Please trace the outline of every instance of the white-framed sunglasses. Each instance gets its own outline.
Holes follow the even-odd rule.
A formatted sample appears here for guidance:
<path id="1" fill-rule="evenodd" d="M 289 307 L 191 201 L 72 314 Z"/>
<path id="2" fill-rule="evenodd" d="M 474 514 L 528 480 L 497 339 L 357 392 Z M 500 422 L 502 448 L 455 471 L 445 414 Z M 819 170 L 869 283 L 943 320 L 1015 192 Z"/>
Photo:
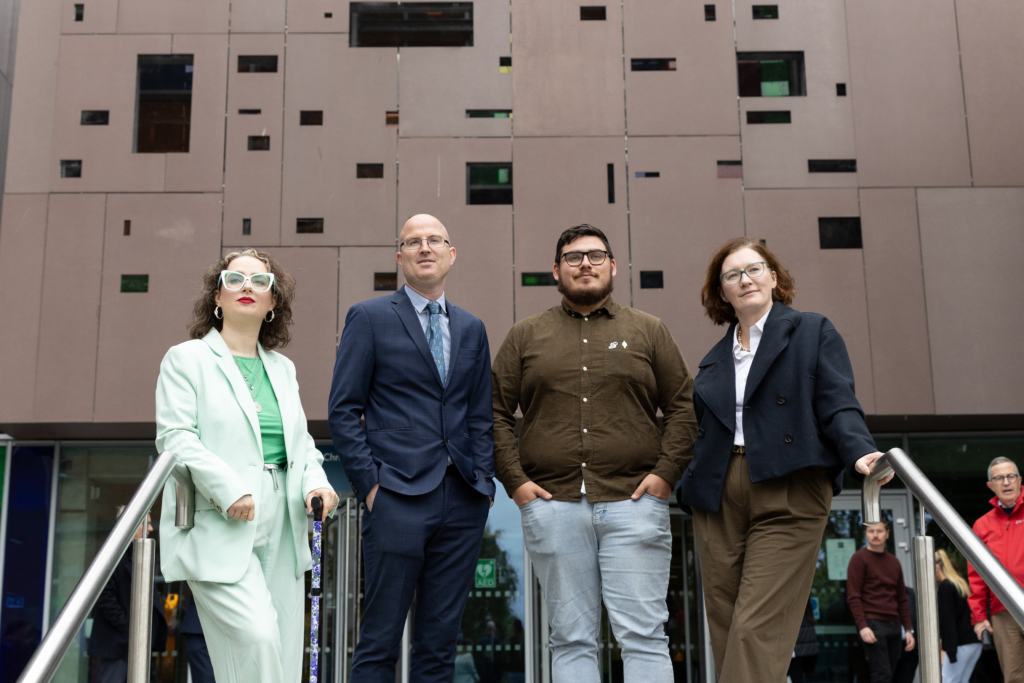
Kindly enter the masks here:
<path id="1" fill-rule="evenodd" d="M 275 281 L 275 276 L 271 273 L 258 273 L 247 276 L 239 272 L 227 270 L 222 270 L 219 277 L 218 287 L 222 284 L 227 289 L 231 291 L 236 291 L 240 290 L 248 283 L 254 292 L 266 292 L 271 290 Z"/>

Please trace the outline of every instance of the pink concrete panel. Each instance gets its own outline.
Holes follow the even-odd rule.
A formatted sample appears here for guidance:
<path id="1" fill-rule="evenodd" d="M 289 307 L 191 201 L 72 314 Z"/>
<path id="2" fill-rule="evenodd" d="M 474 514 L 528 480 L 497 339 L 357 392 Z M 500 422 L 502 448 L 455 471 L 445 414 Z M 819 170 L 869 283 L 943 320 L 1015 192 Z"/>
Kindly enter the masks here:
<path id="1" fill-rule="evenodd" d="M 962 83 L 960 73 L 954 0 L 909 0 L 895 4 L 881 0 L 860 0 L 846 4 L 851 74 L 851 96 L 854 106 L 854 126 L 856 135 L 859 182 L 861 186 L 935 186 L 970 185 L 970 175 Z"/>
<path id="2" fill-rule="evenodd" d="M 657 316 L 665 322 L 694 372 L 702 358 L 724 332 L 709 321 L 700 302 L 700 291 L 709 258 L 726 239 L 744 234 L 742 180 L 718 177 L 717 160 L 739 160 L 740 148 L 737 137 L 631 138 L 629 140 L 630 170 L 658 171 L 659 178 L 629 178 L 633 306 Z M 640 271 L 663 271 L 664 289 L 640 289 Z M 617 280 L 624 293 L 618 298 L 623 304 L 630 275 L 624 267 Z M 626 265 L 627 259 L 620 257 L 620 263 Z"/>
<path id="3" fill-rule="evenodd" d="M 45 193 L 49 191 L 52 172 L 51 163 L 51 148 L 56 116 L 55 105 L 57 97 L 58 59 L 61 38 L 59 29 L 62 19 L 64 5 L 63 0 L 39 0 L 34 2 L 21 3 L 18 18 L 18 34 L 16 54 L 18 81 L 13 90 L 10 117 L 10 130 L 16 133 L 9 136 L 4 191 L 10 193 Z"/>
<path id="4" fill-rule="evenodd" d="M 1024 188 L 918 189 L 918 200 L 936 414 L 1019 414 L 1024 412 L 1024 366 L 1015 358 L 1024 332 L 1016 275 L 1024 244 Z"/>
<path id="5" fill-rule="evenodd" d="M 1024 80 L 1020 76 L 1020 66 L 1024 61 L 1024 5 L 1016 0 L 957 0 L 957 12 L 974 184 L 979 185 L 1024 185 L 1024 129 L 1020 124 L 1020 113 L 1024 108 Z"/>
<path id="6" fill-rule="evenodd" d="M 882 415 L 911 415 L 932 414 L 935 410 L 924 291 L 924 274 L 922 269 L 915 192 L 912 188 L 859 190 L 869 319 L 871 332 L 871 354 L 875 384 L 876 413 Z"/>
<path id="7" fill-rule="evenodd" d="M 232 33 L 278 33 L 286 31 L 286 3 L 278 0 L 244 0 L 240 2 L 236 0 L 231 4 L 231 20 L 230 25 Z"/>
<path id="8" fill-rule="evenodd" d="M 166 154 L 134 154 L 137 59 L 138 54 L 168 54 L 171 50 L 171 35 L 68 35 L 61 38 L 60 80 L 57 85 L 56 118 L 54 123 L 50 175 L 52 190 L 58 192 L 155 192 L 164 190 Z M 81 110 L 110 110 L 108 126 L 81 126 Z M 66 159 L 81 159 L 81 178 L 60 178 L 60 161 Z"/>
<path id="9" fill-rule="evenodd" d="M 165 192 L 221 192 L 223 185 L 224 137 L 225 130 L 223 121 L 227 84 L 228 35 L 222 34 L 173 35 L 172 54 L 193 54 L 193 82 L 189 153 L 166 154 Z"/>
<path id="10" fill-rule="evenodd" d="M 516 136 L 619 135 L 624 134 L 624 80 L 622 56 L 622 16 L 618 5 L 607 5 L 607 21 L 580 21 L 579 3 L 553 2 L 546 0 L 513 0 L 512 12 L 514 50 L 513 71 L 513 102 Z"/>
<path id="11" fill-rule="evenodd" d="M 625 152 L 623 138 L 518 138 L 514 139 L 515 230 L 516 316 L 519 320 L 558 304 L 560 297 L 554 287 L 522 287 L 522 272 L 551 272 L 557 239 L 566 228 L 583 223 L 595 225 L 607 235 L 616 258 L 621 288 L 616 296 L 619 303 L 628 303 L 628 239 L 626 205 Z M 614 163 L 615 203 L 608 203 L 608 163 Z M 636 168 L 631 162 L 630 173 L 648 170 Z"/>
<path id="12" fill-rule="evenodd" d="M 349 2 L 345 0 L 308 0 L 304 2 L 287 4 L 287 22 L 289 34 L 304 33 L 347 33 L 349 24 Z M 347 44 L 347 35 L 345 40 Z"/>
<path id="13" fill-rule="evenodd" d="M 52 194 L 49 201 L 39 334 L 38 361 L 36 371 L 33 422 L 90 422 L 93 417 L 97 341 L 103 256 L 104 218 L 106 194 Z M 73 349 L 69 348 L 69 339 L 74 339 Z"/>
<path id="14" fill-rule="evenodd" d="M 396 272 L 395 248 L 375 247 L 343 247 L 335 251 L 338 255 L 338 284 L 337 333 L 340 338 L 348 311 L 354 305 L 377 297 L 391 295 L 392 291 L 374 291 L 374 272 L 391 273 Z M 332 369 L 335 355 L 332 353 Z M 399 278 L 399 288 L 403 284 Z"/>
<path id="15" fill-rule="evenodd" d="M 118 33 L 227 33 L 231 16 L 231 0 L 162 0 L 158 3 L 154 3 L 149 0 L 119 0 L 118 13 Z M 234 11 L 237 12 L 239 3 L 236 2 Z"/>
<path id="16" fill-rule="evenodd" d="M 737 119 L 730 115 L 736 108 L 735 47 L 732 22 L 725 16 L 714 22 L 705 21 L 703 4 L 694 3 L 653 3 L 642 0 L 627 0 L 624 4 L 624 21 L 627 120 L 629 135 L 738 135 Z M 631 58 L 673 58 L 677 60 L 677 71 L 633 72 L 630 67 Z M 718 11 L 725 13 L 729 8 L 723 4 Z"/>
<path id="17" fill-rule="evenodd" d="M 97 33 L 115 33 L 117 28 L 118 0 L 64 0 L 61 25 L 61 33 L 68 34 Z M 81 21 L 75 21 L 75 7 L 76 3 L 84 5 Z"/>
<path id="18" fill-rule="evenodd" d="M 457 255 L 446 284 L 446 298 L 481 319 L 486 326 L 493 355 L 513 322 L 512 205 L 466 205 L 466 162 L 502 162 L 513 158 L 509 139 L 403 139 L 399 140 L 400 165 L 398 223 L 400 228 L 409 217 L 419 212 L 434 215 L 446 226 Z M 513 187 L 522 177 L 513 166 Z"/>
<path id="19" fill-rule="evenodd" d="M 743 141 L 745 186 L 749 188 L 810 187 L 856 187 L 858 179 L 857 173 L 808 173 L 808 159 L 852 159 L 857 157 L 854 136 L 852 97 L 837 97 L 836 83 L 847 83 L 849 93 L 850 73 L 847 50 L 844 0 L 783 0 L 778 3 L 780 19 L 774 20 L 753 20 L 752 5 L 761 3 L 756 0 L 739 0 L 736 5 L 737 50 L 743 52 L 802 51 L 805 59 L 806 95 L 786 97 L 740 97 L 740 125 Z M 788 124 L 747 124 L 747 111 L 790 111 L 792 123 Z M 734 55 L 731 61 L 732 88 L 735 96 L 736 61 Z"/>
<path id="20" fill-rule="evenodd" d="M 507 2 L 475 2 L 474 7 L 474 38 L 472 47 L 458 48 L 406 48 L 401 51 L 399 82 L 402 136 L 509 136 L 513 122 L 507 118 L 466 118 L 466 109 L 512 109 L 512 75 L 499 72 L 499 57 L 511 55 L 509 9 Z"/>
<path id="21" fill-rule="evenodd" d="M 857 191 L 853 189 L 828 190 L 749 190 L 745 192 L 746 235 L 754 239 L 764 239 L 796 281 L 797 295 L 792 304 L 797 310 L 822 314 L 829 318 L 844 339 L 854 371 L 857 396 L 865 412 L 872 415 L 876 412 L 863 253 L 861 249 L 820 249 L 818 217 L 859 216 Z"/>
<path id="22" fill-rule="evenodd" d="M 280 243 L 296 245 L 392 245 L 395 237 L 397 130 L 386 125 L 386 112 L 397 109 L 397 55 L 395 49 L 351 48 L 337 35 L 307 34 L 289 36 L 284 136 L 284 184 Z M 324 234 L 297 234 L 296 218 L 324 218 Z M 383 163 L 384 178 L 356 178 L 358 163 Z M 323 126 L 299 125 L 301 110 L 323 111 Z M 327 64 L 345 88 L 323 88 L 323 66 Z M 261 119 L 252 115 L 241 119 Z"/>
<path id="23" fill-rule="evenodd" d="M 0 364 L 0 386 L 5 387 L 0 393 L 0 418 L 5 422 L 27 422 L 32 420 L 41 310 L 48 196 L 44 194 L 6 194 L 4 198 L 0 220 L 0 286 L 5 292 L 18 294 L 0 297 L 0 317 L 17 323 L 0 325 L 0 345 L 4 350 L 4 362 Z"/>
<path id="24" fill-rule="evenodd" d="M 240 35 L 232 35 L 228 63 L 228 101 L 225 170 L 223 244 L 232 246 L 253 245 L 267 246 L 281 244 L 281 170 L 283 145 L 282 120 L 285 63 L 283 35 Z M 278 55 L 278 69 L 277 73 L 238 73 L 238 55 Z M 265 151 L 248 151 L 248 136 L 270 136 L 270 149 Z M 242 236 L 243 218 L 251 219 L 251 236 Z M 239 109 L 260 109 L 260 115 L 239 115 Z"/>
<path id="25" fill-rule="evenodd" d="M 169 347 L 188 340 L 187 325 L 191 318 L 193 305 L 200 292 L 200 281 L 207 268 L 218 260 L 220 252 L 220 194 L 141 194 L 108 195 L 106 213 L 94 421 L 99 422 L 151 422 L 154 418 L 154 397 L 160 362 Z M 145 274 L 149 276 L 148 293 L 125 293 L 120 291 L 121 276 L 127 274 Z M 130 237 L 123 235 L 124 220 L 132 220 Z"/>

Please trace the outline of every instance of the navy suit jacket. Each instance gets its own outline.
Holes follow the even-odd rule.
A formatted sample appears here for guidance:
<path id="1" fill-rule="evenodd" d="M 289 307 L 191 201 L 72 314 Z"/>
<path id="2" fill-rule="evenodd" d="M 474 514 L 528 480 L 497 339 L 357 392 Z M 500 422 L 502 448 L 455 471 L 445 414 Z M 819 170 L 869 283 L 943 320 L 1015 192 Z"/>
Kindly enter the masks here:
<path id="1" fill-rule="evenodd" d="M 329 429 L 357 500 L 362 501 L 375 484 L 400 494 L 417 495 L 433 491 L 444 478 L 449 456 L 464 480 L 483 495 L 494 496 L 493 421 L 490 354 L 485 328 L 481 320 L 447 301 L 451 340 L 447 387 L 442 381 L 415 310 L 403 287 L 395 293 L 355 305 L 348 312 L 338 351 L 329 403 Z"/>
<path id="2" fill-rule="evenodd" d="M 799 469 L 814 466 L 827 467 L 834 479 L 834 493 L 841 491 L 843 466 L 855 475 L 854 465 L 860 457 L 877 450 L 864 421 L 864 414 L 855 395 L 853 371 L 844 342 L 835 327 L 822 315 L 798 312 L 776 300 L 768 318 L 746 382 L 743 415 L 743 429 L 749 473 L 753 483 L 783 476 Z M 681 505 L 718 512 L 734 439 L 736 397 L 733 346 L 735 323 L 701 362 L 694 384 L 694 407 L 698 423 L 693 462 L 683 475 L 677 495 Z"/>

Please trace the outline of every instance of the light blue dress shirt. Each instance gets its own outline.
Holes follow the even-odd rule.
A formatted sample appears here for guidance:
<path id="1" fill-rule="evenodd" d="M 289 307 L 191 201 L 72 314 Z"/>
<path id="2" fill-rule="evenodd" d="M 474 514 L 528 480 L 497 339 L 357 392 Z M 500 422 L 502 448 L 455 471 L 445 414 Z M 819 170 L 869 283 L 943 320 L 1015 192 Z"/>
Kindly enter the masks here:
<path id="1" fill-rule="evenodd" d="M 444 366 L 446 370 L 446 374 L 450 375 L 451 364 L 450 360 L 451 344 L 451 337 L 449 317 L 443 292 L 437 300 L 441 308 L 441 328 L 443 347 Z M 427 335 L 430 314 L 427 308 L 429 300 L 408 287 L 404 286 L 405 291 L 417 313 L 425 338 Z"/>

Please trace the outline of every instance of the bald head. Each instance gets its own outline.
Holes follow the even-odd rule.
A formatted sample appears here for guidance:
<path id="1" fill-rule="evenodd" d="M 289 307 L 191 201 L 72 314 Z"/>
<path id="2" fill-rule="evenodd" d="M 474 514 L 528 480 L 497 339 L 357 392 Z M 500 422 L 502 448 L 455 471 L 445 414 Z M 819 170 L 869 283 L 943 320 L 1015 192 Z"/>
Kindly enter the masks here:
<path id="1" fill-rule="evenodd" d="M 408 219 L 403 227 L 399 237 L 399 248 L 397 259 L 409 287 L 430 300 L 437 300 L 444 291 L 446 277 L 456 257 L 456 250 L 451 246 L 448 232 L 444 226 L 436 217 L 426 214 L 417 214 Z"/>

